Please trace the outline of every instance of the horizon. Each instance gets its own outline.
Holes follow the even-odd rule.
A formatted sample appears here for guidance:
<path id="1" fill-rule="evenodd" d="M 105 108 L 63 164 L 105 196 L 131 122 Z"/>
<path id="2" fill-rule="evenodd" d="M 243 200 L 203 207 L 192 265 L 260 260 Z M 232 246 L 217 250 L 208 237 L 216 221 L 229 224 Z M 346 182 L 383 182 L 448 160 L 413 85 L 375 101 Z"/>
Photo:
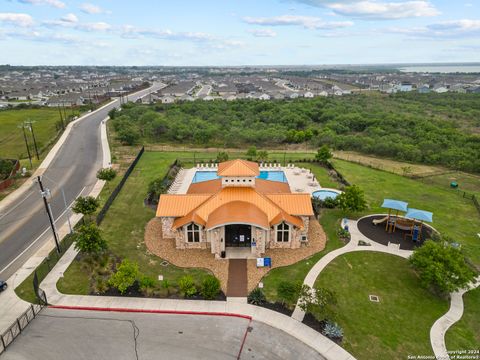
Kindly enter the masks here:
<path id="1" fill-rule="evenodd" d="M 2 47 L 0 62 L 17 66 L 193 66 L 197 67 L 256 66 L 353 66 L 450 63 L 479 63 L 480 15 L 480 4 L 467 0 L 453 4 L 443 0 L 267 0 L 260 3 L 251 0 L 221 3 L 211 0 L 200 2 L 187 1 L 177 4 L 150 3 L 146 0 L 139 0 L 134 4 L 116 3 L 106 0 L 90 2 L 78 0 L 3 0 L 0 16 L 0 43 Z"/>

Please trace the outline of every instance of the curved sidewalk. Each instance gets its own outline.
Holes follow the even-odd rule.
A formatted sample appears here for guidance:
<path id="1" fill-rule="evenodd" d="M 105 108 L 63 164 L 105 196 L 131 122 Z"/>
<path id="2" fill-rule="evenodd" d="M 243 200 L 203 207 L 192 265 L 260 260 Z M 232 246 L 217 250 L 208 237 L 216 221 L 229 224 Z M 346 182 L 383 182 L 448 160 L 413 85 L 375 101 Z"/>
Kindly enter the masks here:
<path id="1" fill-rule="evenodd" d="M 445 335 L 449 328 L 455 323 L 460 320 L 463 314 L 464 310 L 463 295 L 469 291 L 480 286 L 480 276 L 475 283 L 470 285 L 469 288 L 458 291 L 451 294 L 451 301 L 449 310 L 435 322 L 430 330 L 430 339 L 432 348 L 436 357 L 440 359 L 448 359 L 450 358 L 448 354 L 445 342 Z"/>
<path id="2" fill-rule="evenodd" d="M 358 229 L 357 225 L 357 221 L 347 220 L 347 223 L 351 237 L 350 242 L 341 248 L 340 248 L 328 253 L 317 262 L 310 270 L 305 278 L 303 284 L 312 287 L 320 273 L 329 263 L 339 256 L 350 252 L 365 251 L 370 251 L 386 253 L 402 257 L 407 259 L 412 253 L 412 251 L 406 250 L 402 250 L 397 247 L 393 246 L 392 247 L 379 244 L 363 236 Z M 303 321 L 305 313 L 299 306 L 298 302 L 292 315 L 292 318 L 299 321 Z M 360 240 L 362 240 L 370 244 L 370 246 L 357 245 Z"/>
<path id="3" fill-rule="evenodd" d="M 46 292 L 48 303 L 56 306 L 79 307 L 92 309 L 96 308 L 109 309 L 150 310 L 170 312 L 180 312 L 234 314 L 252 317 L 255 320 L 281 330 L 301 341 L 315 350 L 327 359 L 336 360 L 356 360 L 351 354 L 318 332 L 286 315 L 264 308 L 239 302 L 163 299 L 95 296 L 87 295 L 66 295 L 59 292 L 56 286 L 57 281 L 61 277 L 75 257 L 77 252 L 72 245 L 39 286 Z"/>

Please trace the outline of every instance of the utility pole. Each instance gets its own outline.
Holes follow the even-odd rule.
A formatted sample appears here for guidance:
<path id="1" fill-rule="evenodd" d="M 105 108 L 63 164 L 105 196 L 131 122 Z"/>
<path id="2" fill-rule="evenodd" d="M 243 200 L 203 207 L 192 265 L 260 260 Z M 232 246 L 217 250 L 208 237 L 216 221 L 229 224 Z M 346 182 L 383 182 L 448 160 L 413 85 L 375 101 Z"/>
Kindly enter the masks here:
<path id="1" fill-rule="evenodd" d="M 59 114 L 60 114 L 60 118 L 62 126 L 63 131 L 65 128 L 65 126 L 61 110 L 60 106 L 58 106 Z"/>
<path id="2" fill-rule="evenodd" d="M 30 167 L 33 168 L 31 155 L 29 147 L 28 141 L 25 130 L 25 124 L 23 124 L 22 127 L 24 139 L 27 150 L 28 155 L 30 164 Z"/>
<path id="3" fill-rule="evenodd" d="M 34 133 L 33 127 L 33 123 L 32 121 L 28 121 L 27 123 L 29 127 L 30 132 L 31 131 L 34 144 L 34 146 L 36 154 L 37 160 L 41 160 L 39 158 L 39 154 L 37 145 L 36 140 Z"/>
<path id="4" fill-rule="evenodd" d="M 61 250 L 59 242 L 58 235 L 56 230 L 52 213 L 50 205 L 47 199 L 47 197 L 50 193 L 49 189 L 44 189 L 43 184 L 41 178 L 41 176 L 38 176 L 37 179 L 41 190 L 41 194 L 44 202 L 45 207 L 49 220 L 53 234 L 56 246 L 57 252 L 61 254 Z"/>

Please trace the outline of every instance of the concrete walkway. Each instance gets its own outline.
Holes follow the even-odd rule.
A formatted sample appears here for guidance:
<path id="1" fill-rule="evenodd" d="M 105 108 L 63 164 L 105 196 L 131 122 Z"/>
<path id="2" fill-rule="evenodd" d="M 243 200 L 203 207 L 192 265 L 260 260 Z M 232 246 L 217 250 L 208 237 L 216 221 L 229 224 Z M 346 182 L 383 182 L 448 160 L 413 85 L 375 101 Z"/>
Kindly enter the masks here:
<path id="1" fill-rule="evenodd" d="M 386 253 L 403 257 L 404 258 L 408 258 L 412 253 L 412 251 L 402 250 L 397 246 L 385 246 L 377 243 L 363 236 L 358 229 L 357 225 L 357 221 L 351 220 L 344 220 L 342 226 L 348 225 L 349 231 L 351 235 L 351 239 L 349 243 L 343 247 L 328 253 L 317 262 L 310 270 L 305 278 L 303 284 L 313 287 L 314 284 L 321 271 L 332 261 L 339 256 L 350 252 L 363 251 L 373 251 Z M 299 306 L 298 302 L 291 317 L 299 321 L 303 321 L 305 313 Z M 360 240 L 370 244 L 370 246 L 357 245 Z"/>
<path id="2" fill-rule="evenodd" d="M 355 360 L 355 358 L 345 350 L 318 332 L 290 317 L 268 309 L 248 304 L 240 301 L 220 301 L 181 300 L 171 299 L 136 298 L 120 297 L 94 296 L 67 295 L 62 294 L 57 290 L 56 283 L 66 270 L 75 257 L 77 252 L 72 245 L 39 286 L 46 292 L 48 302 L 53 305 L 83 308 L 146 310 L 164 311 L 170 313 L 179 313 L 183 312 L 196 313 L 223 313 L 249 316 L 258 321 L 281 330 L 301 341 L 315 350 L 327 359 L 338 360 Z"/>
<path id="3" fill-rule="evenodd" d="M 463 289 L 457 292 L 452 293 L 450 307 L 448 311 L 434 323 L 430 331 L 430 340 L 435 356 L 439 359 L 450 359 L 447 350 L 445 342 L 445 335 L 449 328 L 455 323 L 460 320 L 464 312 L 463 295 L 470 290 L 471 290 L 480 286 L 480 276 L 475 283 L 470 285 L 467 289 Z"/>

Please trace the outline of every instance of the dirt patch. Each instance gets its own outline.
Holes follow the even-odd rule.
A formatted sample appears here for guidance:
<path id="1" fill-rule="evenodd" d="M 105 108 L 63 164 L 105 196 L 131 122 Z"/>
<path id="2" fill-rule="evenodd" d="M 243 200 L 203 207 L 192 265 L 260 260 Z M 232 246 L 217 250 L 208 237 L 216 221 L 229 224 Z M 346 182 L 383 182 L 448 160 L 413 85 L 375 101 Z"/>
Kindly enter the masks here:
<path id="1" fill-rule="evenodd" d="M 159 218 L 154 218 L 147 223 L 145 231 L 145 243 L 149 251 L 161 258 L 166 260 L 174 265 L 181 267 L 200 268 L 206 269 L 212 272 L 221 282 L 221 289 L 225 294 L 227 290 L 228 272 L 228 259 L 216 259 L 209 249 L 185 249 L 187 250 L 176 249 L 174 239 L 163 238 L 162 231 L 162 225 Z"/>
<path id="2" fill-rule="evenodd" d="M 322 250 L 325 248 L 326 240 L 326 235 L 323 229 L 317 220 L 311 217 L 308 235 L 309 243 L 298 249 L 267 249 L 264 257 L 272 257 L 272 268 L 257 268 L 256 264 L 256 260 L 252 259 L 247 261 L 247 268 L 248 292 L 252 291 L 258 284 L 263 277 L 273 268 L 287 266 L 309 257 Z"/>

